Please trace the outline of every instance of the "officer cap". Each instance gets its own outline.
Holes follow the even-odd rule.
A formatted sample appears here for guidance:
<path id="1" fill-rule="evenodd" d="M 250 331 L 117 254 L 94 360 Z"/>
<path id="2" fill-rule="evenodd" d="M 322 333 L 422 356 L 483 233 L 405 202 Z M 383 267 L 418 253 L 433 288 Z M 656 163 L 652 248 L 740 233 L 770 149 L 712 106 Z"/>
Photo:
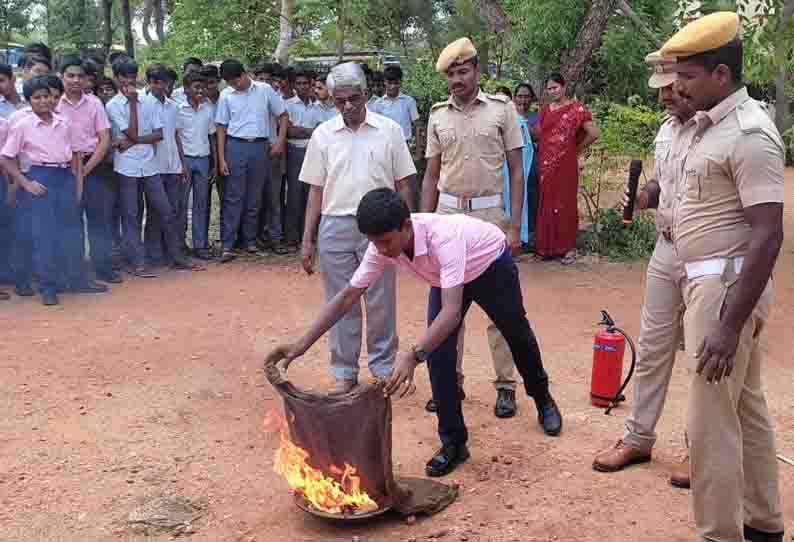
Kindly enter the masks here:
<path id="1" fill-rule="evenodd" d="M 455 64 L 460 64 L 469 60 L 477 56 L 477 51 L 469 38 L 460 38 L 447 46 L 440 54 L 436 66 L 437 73 L 446 73 L 449 68 Z"/>
<path id="2" fill-rule="evenodd" d="M 650 88 L 659 89 L 667 87 L 673 84 L 677 78 L 677 74 L 675 70 L 676 63 L 676 59 L 662 56 L 660 52 L 656 51 L 646 56 L 645 63 L 652 67 L 654 71 L 649 80 L 648 84 Z"/>
<path id="3" fill-rule="evenodd" d="M 740 21 L 739 16 L 733 12 L 717 12 L 698 19 L 688 24 L 667 41 L 660 51 L 663 56 L 681 58 L 695 55 L 720 48 L 735 39 L 739 33 Z"/>

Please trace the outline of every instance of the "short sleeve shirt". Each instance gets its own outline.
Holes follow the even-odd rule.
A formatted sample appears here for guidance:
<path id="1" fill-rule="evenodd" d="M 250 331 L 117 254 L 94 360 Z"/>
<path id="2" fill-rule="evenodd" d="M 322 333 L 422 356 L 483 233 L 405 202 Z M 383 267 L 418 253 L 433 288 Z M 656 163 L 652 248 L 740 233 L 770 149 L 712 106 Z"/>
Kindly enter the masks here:
<path id="1" fill-rule="evenodd" d="M 497 226 L 466 215 L 444 215 L 425 213 L 415 213 L 410 216 L 414 234 L 414 256 L 412 260 L 404 254 L 395 259 L 381 255 L 374 244 L 370 243 L 360 265 L 350 282 L 353 288 L 364 289 L 376 281 L 387 267 L 396 264 L 433 286 L 445 289 L 469 283 L 481 276 L 495 260 L 501 256 L 505 249 L 505 235 Z"/>
<path id="2" fill-rule="evenodd" d="M 150 95 L 155 107 L 159 110 L 159 114 L 163 125 L 163 140 L 156 144 L 155 149 L 156 158 L 159 165 L 159 173 L 172 175 L 182 172 L 182 165 L 176 141 L 176 132 L 180 106 L 178 102 L 166 97 L 162 102 L 154 96 Z"/>
<path id="3" fill-rule="evenodd" d="M 659 184 L 661 191 L 656 216 L 657 232 L 662 233 L 671 231 L 673 216 L 673 206 L 675 199 L 675 163 L 673 143 L 683 127 L 679 120 L 675 117 L 670 117 L 661 125 L 654 142 L 654 177 Z"/>
<path id="4" fill-rule="evenodd" d="M 367 110 L 365 121 L 355 132 L 346 126 L 341 115 L 320 125 L 314 132 L 309 143 L 299 179 L 308 184 L 323 187 L 322 214 L 332 216 L 355 216 L 360 199 L 371 190 L 384 187 L 395 189 L 395 182 L 416 173 L 416 169 L 399 125 L 382 116 Z"/>
<path id="5" fill-rule="evenodd" d="M 7 101 L 4 97 L 0 96 L 0 117 L 8 119 L 12 115 L 18 110 L 24 107 L 26 104 L 22 99 L 17 107 L 11 103 Z"/>
<path id="6" fill-rule="evenodd" d="M 720 257 L 726 258 L 744 256 L 748 249 L 751 231 L 744 214 L 744 208 L 766 203 L 784 203 L 784 146 L 781 136 L 762 104 L 750 98 L 743 87 L 707 112 L 698 112 L 690 122 L 695 128 L 686 132 L 686 137 L 679 137 L 675 145 L 680 151 L 680 158 L 676 166 L 676 199 L 673 210 L 673 234 L 677 253 L 684 263 Z"/>
<path id="7" fill-rule="evenodd" d="M 393 120 L 399 124 L 403 130 L 404 136 L 407 142 L 413 138 L 413 125 L 419 118 L 416 102 L 413 97 L 404 94 L 400 94 L 395 98 L 391 98 L 385 95 L 374 102 L 370 109 Z"/>
<path id="8" fill-rule="evenodd" d="M 295 96 L 286 101 L 286 108 L 289 115 L 290 124 L 293 126 L 311 129 L 316 128 L 322 121 L 318 107 L 313 102 L 305 103 L 297 96 Z M 309 139 L 289 139 L 289 144 L 298 147 L 304 147 L 308 146 Z"/>
<path id="9" fill-rule="evenodd" d="M 225 125 L 229 136 L 241 138 L 272 138 L 276 127 L 272 126 L 273 118 L 277 118 L 286 112 L 284 102 L 269 84 L 252 81 L 249 88 L 244 91 L 238 91 L 230 87 L 223 90 L 217 105 L 215 124 Z"/>
<path id="10" fill-rule="evenodd" d="M 67 119 L 53 112 L 50 122 L 44 122 L 38 115 L 32 114 L 21 115 L 12 125 L 8 132 L 7 138 L 0 154 L 8 158 L 16 158 L 23 154 L 34 164 L 70 163 L 74 152 L 75 131 Z"/>
<path id="11" fill-rule="evenodd" d="M 209 100 L 204 100 L 197 109 L 187 102 L 180 102 L 179 107 L 179 112 L 177 120 L 177 129 L 182 145 L 185 156 L 192 157 L 209 157 L 210 151 L 209 136 L 215 133 L 214 114 L 214 109 Z"/>
<path id="12" fill-rule="evenodd" d="M 476 197 L 502 194 L 503 188 L 502 169 L 507 151 L 523 148 L 524 143 L 515 108 L 508 98 L 497 95 L 489 95 L 480 91 L 475 100 L 464 109 L 458 106 L 453 98 L 435 105 L 431 111 L 428 127 L 426 158 L 441 157 L 441 168 L 438 191 L 460 197 Z"/>
<path id="13" fill-rule="evenodd" d="M 330 120 L 334 118 L 340 114 L 333 104 L 334 103 L 328 104 L 317 101 L 315 105 L 318 111 L 318 115 L 320 119 L 320 123 Z"/>
<path id="14" fill-rule="evenodd" d="M 75 151 L 90 154 L 94 152 L 99 142 L 99 133 L 110 128 L 110 124 L 103 104 L 96 96 L 84 93 L 77 103 L 72 103 L 64 93 L 55 111 L 68 119 L 76 132 Z"/>
<path id="15" fill-rule="evenodd" d="M 114 171 L 127 177 L 138 178 L 153 176 L 159 174 L 159 164 L 155 158 L 155 146 L 148 144 L 136 144 L 123 152 L 115 151 L 114 156 Z M 155 130 L 164 128 L 158 105 L 154 103 L 155 99 L 151 96 L 139 94 L 138 99 L 138 136 L 144 136 L 151 135 Z M 111 124 L 113 140 L 118 140 L 129 127 L 130 114 L 129 109 L 129 99 L 120 92 L 109 101 L 106 108 Z"/>

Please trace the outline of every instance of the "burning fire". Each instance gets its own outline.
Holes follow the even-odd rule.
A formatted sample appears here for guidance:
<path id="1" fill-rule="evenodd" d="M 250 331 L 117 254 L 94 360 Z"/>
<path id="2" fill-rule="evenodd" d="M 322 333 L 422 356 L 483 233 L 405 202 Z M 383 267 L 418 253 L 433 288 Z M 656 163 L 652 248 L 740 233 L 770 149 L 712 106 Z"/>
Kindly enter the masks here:
<path id="1" fill-rule="evenodd" d="M 269 431 L 279 430 L 280 444 L 274 455 L 274 471 L 285 478 L 292 490 L 300 495 L 316 510 L 332 514 L 361 514 L 376 511 L 380 507 L 360 487 L 360 477 L 356 476 L 356 468 L 346 463 L 344 470 L 331 465 L 332 474 L 338 476 L 340 481 L 309 465 L 309 453 L 296 445 L 289 439 L 286 422 L 282 417 L 269 413 L 264 424 Z"/>

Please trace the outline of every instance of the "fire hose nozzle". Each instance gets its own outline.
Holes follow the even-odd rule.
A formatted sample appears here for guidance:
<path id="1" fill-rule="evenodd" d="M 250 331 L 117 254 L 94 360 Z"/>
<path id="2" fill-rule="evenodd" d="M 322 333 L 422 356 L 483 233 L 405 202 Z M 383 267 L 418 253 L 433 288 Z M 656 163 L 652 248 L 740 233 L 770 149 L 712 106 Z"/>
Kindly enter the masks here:
<path id="1" fill-rule="evenodd" d="M 615 322 L 606 310 L 601 310 L 601 314 L 602 318 L 598 325 L 602 325 L 607 327 L 609 331 L 613 330 L 616 326 Z"/>

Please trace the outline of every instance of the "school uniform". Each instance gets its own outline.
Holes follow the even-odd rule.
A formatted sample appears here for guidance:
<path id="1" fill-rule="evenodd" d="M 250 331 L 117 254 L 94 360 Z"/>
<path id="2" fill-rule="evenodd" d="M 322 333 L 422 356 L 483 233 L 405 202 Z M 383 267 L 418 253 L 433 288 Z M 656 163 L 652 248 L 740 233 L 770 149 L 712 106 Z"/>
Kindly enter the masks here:
<path id="1" fill-rule="evenodd" d="M 189 191 L 192 186 L 193 202 L 191 215 L 192 229 L 192 241 L 193 249 L 209 249 L 208 224 L 208 214 L 210 193 L 209 180 L 210 156 L 211 152 L 209 135 L 215 135 L 214 108 L 206 99 L 196 108 L 187 101 L 180 103 L 177 119 L 177 133 L 182 145 L 186 168 L 189 175 L 183 206 L 187 209 Z M 186 223 L 187 213 L 185 212 L 183 219 L 183 230 Z"/>
<path id="2" fill-rule="evenodd" d="M 85 213 L 91 260 L 98 278 L 115 278 L 112 262 L 112 218 L 113 208 L 118 197 L 118 187 L 113 176 L 107 175 L 107 171 L 98 166 L 84 178 L 82 208 Z M 75 132 L 74 150 L 83 154 L 83 164 L 87 163 L 97 149 L 100 131 L 110 130 L 110 124 L 103 103 L 93 95 L 83 94 L 79 100 L 73 104 L 64 93 L 55 111 L 69 120 Z"/>
<path id="3" fill-rule="evenodd" d="M 258 215 L 261 204 L 264 183 L 270 183 L 270 145 L 272 116 L 278 118 L 285 112 L 284 103 L 280 96 L 267 84 L 252 81 L 246 90 L 239 91 L 229 87 L 222 92 L 218 104 L 215 123 L 226 127 L 225 159 L 231 174 L 226 178 L 223 193 L 221 234 L 223 250 L 227 251 L 233 249 L 241 225 L 242 245 L 247 248 L 255 247 L 258 227 Z"/>
<path id="4" fill-rule="evenodd" d="M 299 176 L 306 154 L 309 138 L 302 139 L 288 138 L 287 162 L 286 235 L 287 243 L 298 244 L 302 238 L 304 221 L 309 189 L 309 185 L 300 181 Z M 322 122 L 319 110 L 311 101 L 305 103 L 296 96 L 286 101 L 286 106 L 291 126 L 314 129 Z"/>
<path id="5" fill-rule="evenodd" d="M 187 218 L 187 200 L 189 185 L 182 179 L 182 170 L 183 166 L 179 153 L 176 140 L 177 121 L 179 114 L 179 104 L 166 96 L 161 102 L 155 95 L 148 95 L 158 112 L 163 124 L 163 139 L 155 145 L 155 157 L 158 164 L 158 170 L 169 202 L 175 216 L 179 247 L 181 252 L 185 245 L 185 230 L 183 225 Z M 165 256 L 167 252 L 166 225 L 158 214 L 148 215 L 144 232 L 144 242 L 147 262 L 158 265 L 169 263 Z M 147 208 L 151 208 L 152 204 L 147 197 Z"/>
<path id="6" fill-rule="evenodd" d="M 419 118 L 416 102 L 413 97 L 400 93 L 397 97 L 392 98 L 387 95 L 377 99 L 373 104 L 369 106 L 371 110 L 395 121 L 401 126 L 406 141 L 410 141 L 413 136 L 413 125 Z"/>
<path id="7" fill-rule="evenodd" d="M 55 296 L 59 285 L 65 283 L 74 288 L 79 288 L 88 282 L 82 271 L 81 261 L 80 208 L 77 198 L 75 178 L 70 167 L 74 151 L 75 132 L 67 119 L 53 112 L 47 123 L 34 113 L 24 113 L 15 117 L 1 152 L 5 158 L 16 159 L 23 153 L 30 162 L 30 168 L 26 175 L 29 180 L 38 182 L 46 188 L 46 193 L 35 196 L 21 188 L 17 194 L 18 205 L 31 210 L 30 224 L 34 248 L 37 255 L 37 265 L 42 296 Z M 32 258 L 21 258 L 18 265 L 16 280 L 18 289 L 30 288 L 33 272 Z"/>
<path id="8" fill-rule="evenodd" d="M 156 160 L 154 144 L 135 144 L 124 152 L 116 151 L 114 155 L 114 170 L 119 176 L 123 218 L 124 251 L 129 262 L 137 268 L 143 266 L 145 259 L 144 245 L 141 236 L 141 225 L 138 217 L 142 207 L 138 194 L 142 189 L 148 200 L 147 219 L 153 218 L 156 214 L 165 226 L 168 253 L 173 261 L 182 260 L 181 247 L 176 214 L 168 198 L 160 174 L 160 163 Z M 154 131 L 163 129 L 163 122 L 154 98 L 150 96 L 138 96 L 138 136 L 151 135 Z M 129 127 L 130 112 L 128 98 L 122 94 L 117 94 L 107 105 L 107 111 L 111 122 L 114 140 L 118 140 Z"/>
<path id="9" fill-rule="evenodd" d="M 16 187 L 12 186 L 11 180 L 0 174 L 0 281 L 7 282 L 13 282 L 14 256 L 14 245 L 16 241 L 15 228 L 16 205 L 8 203 L 10 198 L 15 198 Z M 0 96 L 0 122 L 5 128 L 0 128 L 4 133 L 0 145 L 0 149 L 10 127 L 10 117 L 25 105 L 23 101 L 16 105 L 10 103 L 4 97 Z"/>

